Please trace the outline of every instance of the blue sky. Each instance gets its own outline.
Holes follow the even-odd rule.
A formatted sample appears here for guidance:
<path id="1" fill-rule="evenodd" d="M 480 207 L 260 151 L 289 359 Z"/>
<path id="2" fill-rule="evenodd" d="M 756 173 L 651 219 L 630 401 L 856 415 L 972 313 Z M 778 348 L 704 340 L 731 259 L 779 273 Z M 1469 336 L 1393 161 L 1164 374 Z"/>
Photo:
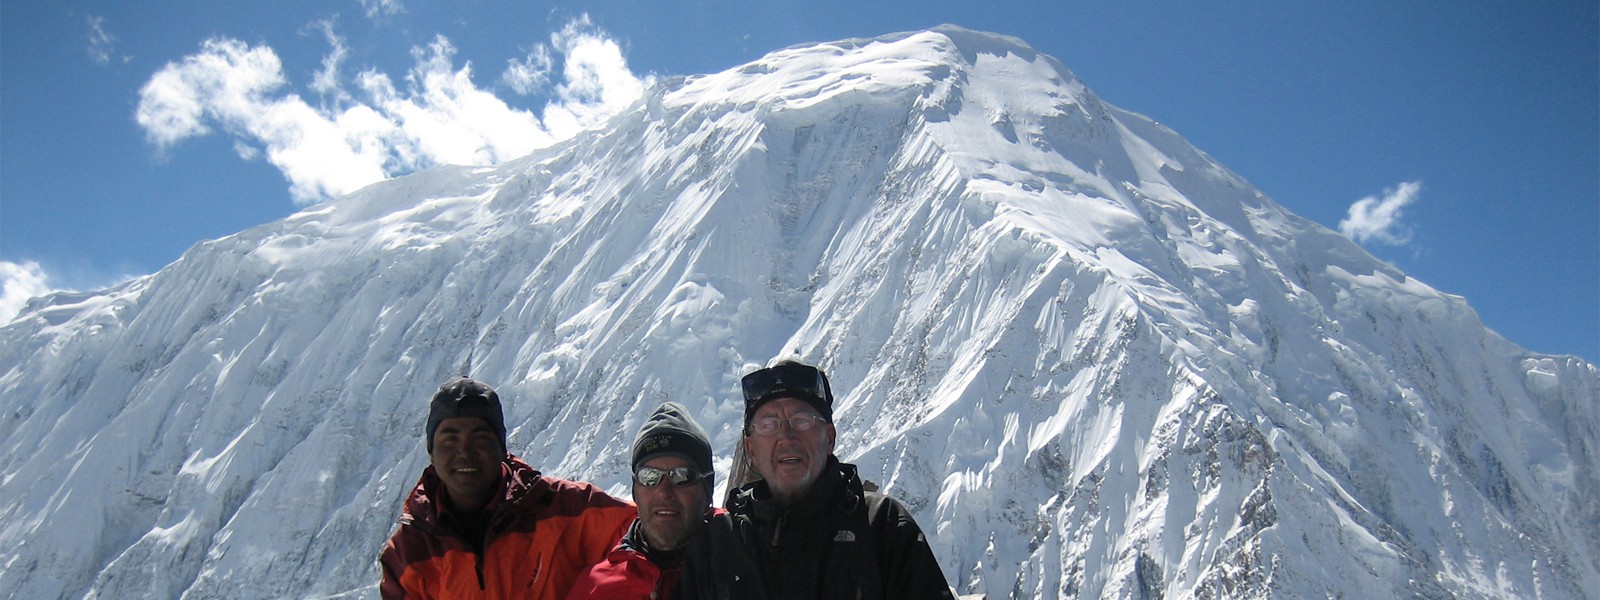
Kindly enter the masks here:
<path id="1" fill-rule="evenodd" d="M 652 77 L 724 70 L 788 45 L 927 28 L 943 23 L 1013 35 L 1063 62 L 1104 100 L 1163 122 L 1294 212 L 1357 239 L 1371 252 L 1439 290 L 1466 297 L 1488 326 L 1530 350 L 1600 359 L 1600 7 L 1594 2 L 1070 2 L 687 2 L 602 0 L 589 2 L 362 0 L 243 3 L 15 1 L 0 4 L 0 317 L 14 315 L 24 296 L 54 289 L 93 289 L 165 267 L 191 245 L 283 217 L 321 197 L 438 162 L 492 162 L 512 157 L 602 118 Z"/>

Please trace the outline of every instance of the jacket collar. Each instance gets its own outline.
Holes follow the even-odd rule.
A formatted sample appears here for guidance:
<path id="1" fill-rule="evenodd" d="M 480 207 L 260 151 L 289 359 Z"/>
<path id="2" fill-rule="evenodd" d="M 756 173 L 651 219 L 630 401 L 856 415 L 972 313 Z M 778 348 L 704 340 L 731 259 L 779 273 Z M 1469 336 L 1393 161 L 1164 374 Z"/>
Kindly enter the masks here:
<path id="1" fill-rule="evenodd" d="M 501 489 L 483 509 L 494 515 L 495 521 L 506 512 L 505 508 L 519 505 L 534 500 L 549 491 L 536 484 L 542 474 L 514 455 L 508 454 L 501 461 Z M 443 501 L 443 483 L 432 465 L 425 468 L 417 484 L 409 495 L 400 519 L 401 524 L 411 524 L 437 530 L 444 523 L 451 521 L 448 510 Z"/>
<path id="2" fill-rule="evenodd" d="M 675 568 L 682 565 L 684 558 L 683 548 L 668 551 L 652 549 L 643 533 L 641 520 L 635 518 L 628 530 L 613 552 L 633 553 L 645 557 L 653 564 L 660 568 Z"/>
<path id="3" fill-rule="evenodd" d="M 831 509 L 849 512 L 862 497 L 862 488 L 855 465 L 841 462 L 832 454 L 817 480 L 805 494 L 792 505 L 785 507 L 779 505 L 773 497 L 766 481 L 761 479 L 742 487 L 735 499 L 733 511 L 749 514 L 761 521 L 771 521 L 791 516 L 812 515 Z"/>

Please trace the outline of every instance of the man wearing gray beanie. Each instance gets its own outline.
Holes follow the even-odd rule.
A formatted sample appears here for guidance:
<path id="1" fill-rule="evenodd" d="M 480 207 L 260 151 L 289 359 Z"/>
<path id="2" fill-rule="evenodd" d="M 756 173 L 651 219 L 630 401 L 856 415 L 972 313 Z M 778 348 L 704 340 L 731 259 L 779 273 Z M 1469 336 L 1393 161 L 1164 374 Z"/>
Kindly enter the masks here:
<path id="1" fill-rule="evenodd" d="M 726 512 L 709 506 L 714 483 L 713 457 L 708 436 L 680 403 L 666 402 L 645 419 L 631 448 L 632 492 L 639 516 L 609 555 L 580 578 L 567 599 L 609 599 L 613 600 L 671 598 L 758 599 L 762 597 L 753 564 L 748 558 Z"/>

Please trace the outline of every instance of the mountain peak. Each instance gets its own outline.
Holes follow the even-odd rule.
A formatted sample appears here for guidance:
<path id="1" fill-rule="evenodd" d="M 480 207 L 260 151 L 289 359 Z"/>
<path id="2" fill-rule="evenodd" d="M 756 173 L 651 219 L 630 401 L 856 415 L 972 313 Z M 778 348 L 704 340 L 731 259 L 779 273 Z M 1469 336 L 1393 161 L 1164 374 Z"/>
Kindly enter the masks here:
<path id="1" fill-rule="evenodd" d="M 775 112 L 803 109 L 843 95 L 857 102 L 872 102 L 904 106 L 906 96 L 926 92 L 933 86 L 950 84 L 963 73 L 990 58 L 1029 63 L 1043 59 L 1056 71 L 1046 78 L 1056 82 L 1076 80 L 1068 70 L 1014 38 L 946 25 L 929 30 L 794 46 L 771 53 L 762 58 L 718 74 L 693 77 L 667 97 L 670 104 L 758 105 Z M 1029 79 L 1038 75 L 1032 68 L 1016 74 L 1018 79 Z"/>

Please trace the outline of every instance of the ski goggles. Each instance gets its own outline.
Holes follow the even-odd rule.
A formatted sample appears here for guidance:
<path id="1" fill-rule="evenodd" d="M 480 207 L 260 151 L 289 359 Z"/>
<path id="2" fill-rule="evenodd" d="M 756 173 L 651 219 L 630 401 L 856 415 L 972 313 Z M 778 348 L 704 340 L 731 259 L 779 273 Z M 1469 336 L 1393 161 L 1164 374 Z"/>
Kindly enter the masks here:
<path id="1" fill-rule="evenodd" d="M 663 469 L 645 466 L 636 470 L 633 475 L 633 480 L 636 484 L 647 487 L 654 487 L 660 484 L 663 479 L 670 481 L 674 486 L 685 487 L 697 483 L 711 475 L 710 473 L 702 473 L 690 466 L 683 466 L 670 469 Z"/>
<path id="2" fill-rule="evenodd" d="M 825 402 L 829 400 L 828 385 L 824 374 L 818 369 L 806 364 L 782 364 L 750 373 L 741 379 L 741 383 L 746 404 L 749 405 L 781 395 L 796 395 L 803 394 Z"/>

